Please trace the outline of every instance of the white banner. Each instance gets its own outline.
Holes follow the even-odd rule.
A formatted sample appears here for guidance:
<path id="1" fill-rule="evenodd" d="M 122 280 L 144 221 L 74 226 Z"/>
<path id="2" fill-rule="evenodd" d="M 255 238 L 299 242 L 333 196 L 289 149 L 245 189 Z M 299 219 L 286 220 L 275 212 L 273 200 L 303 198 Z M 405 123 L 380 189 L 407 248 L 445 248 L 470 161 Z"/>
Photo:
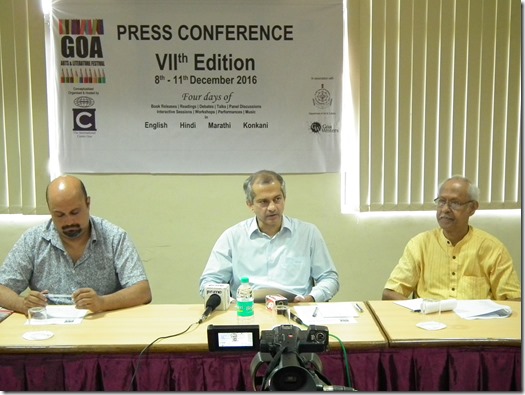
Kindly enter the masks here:
<path id="1" fill-rule="evenodd" d="M 340 145 L 343 45 L 343 13 L 342 0 L 54 0 L 52 7 L 52 37 L 56 74 L 59 138 L 59 165 L 62 172 L 129 173 L 247 173 L 265 168 L 285 173 L 336 172 L 340 171 Z"/>

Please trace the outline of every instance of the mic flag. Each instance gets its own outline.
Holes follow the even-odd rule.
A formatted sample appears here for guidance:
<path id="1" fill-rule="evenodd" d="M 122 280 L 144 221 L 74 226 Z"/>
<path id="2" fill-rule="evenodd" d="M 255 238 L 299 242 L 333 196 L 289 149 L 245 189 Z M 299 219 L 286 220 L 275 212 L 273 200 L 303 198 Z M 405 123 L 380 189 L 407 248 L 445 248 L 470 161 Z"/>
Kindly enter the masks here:
<path id="1" fill-rule="evenodd" d="M 204 306 L 207 306 L 208 299 L 212 294 L 216 294 L 220 296 L 221 300 L 220 305 L 215 309 L 218 310 L 225 311 L 229 309 L 230 303 L 230 288 L 229 284 L 207 284 L 205 287 Z"/>
<path id="2" fill-rule="evenodd" d="M 199 324 L 203 322 L 208 318 L 212 311 L 214 311 L 221 303 L 221 297 L 217 294 L 211 294 L 206 303 L 206 308 L 200 320 L 199 319 Z"/>

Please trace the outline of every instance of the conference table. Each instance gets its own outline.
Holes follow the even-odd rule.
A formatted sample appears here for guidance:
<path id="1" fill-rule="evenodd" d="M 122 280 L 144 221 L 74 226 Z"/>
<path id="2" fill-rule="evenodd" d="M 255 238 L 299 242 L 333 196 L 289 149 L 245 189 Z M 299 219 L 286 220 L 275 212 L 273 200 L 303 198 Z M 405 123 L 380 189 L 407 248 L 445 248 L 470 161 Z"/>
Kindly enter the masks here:
<path id="1" fill-rule="evenodd" d="M 459 317 L 454 311 L 448 311 L 426 315 L 414 312 L 392 301 L 368 301 L 367 306 L 375 316 L 388 341 L 389 347 L 383 354 L 382 362 L 384 371 L 389 375 L 384 383 L 387 387 L 381 389 L 408 391 L 412 390 L 425 391 L 447 390 L 454 391 L 509 391 L 522 389 L 521 370 L 521 302 L 511 301 L 497 301 L 498 304 L 508 306 L 513 310 L 509 318 L 468 320 Z M 446 324 L 445 328 L 438 330 L 428 330 L 422 329 L 416 325 L 431 321 Z"/>
<path id="2" fill-rule="evenodd" d="M 101 390 L 110 391 L 132 390 L 147 391 L 216 391 L 253 390 L 253 378 L 249 367 L 257 352 L 208 352 L 207 325 L 233 325 L 237 324 L 234 304 L 226 311 L 214 311 L 204 323 L 196 325 L 205 307 L 197 304 L 181 305 L 150 304 L 131 308 L 89 315 L 78 325 L 58 325 L 28 326 L 25 315 L 14 313 L 0 324 L 0 390 L 59 391 Z M 323 366 L 322 372 L 332 385 L 360 387 L 376 387 L 379 383 L 371 383 L 367 373 L 377 362 L 377 351 L 388 346 L 385 337 L 363 302 L 358 302 L 363 310 L 352 324 L 329 325 L 329 350 L 319 354 Z M 264 304 L 255 304 L 254 324 L 258 324 L 261 331 L 288 323 L 285 317 L 273 314 Z M 22 337 L 25 332 L 36 330 L 53 332 L 54 336 L 46 340 L 28 341 Z M 345 346 L 355 379 L 354 383 L 348 383 L 345 372 L 345 360 L 340 340 Z M 141 356 L 140 353 L 158 338 L 162 338 L 149 347 Z"/>
<path id="3" fill-rule="evenodd" d="M 255 390 L 250 365 L 257 353 L 253 351 L 223 352 L 208 352 L 207 325 L 236 325 L 235 305 L 226 311 L 214 311 L 204 323 L 197 325 L 205 306 L 197 304 L 151 304 L 121 310 L 87 315 L 79 325 L 62 325 L 28 326 L 24 315 L 15 313 L 0 323 L 0 391 L 93 391 L 97 390 L 114 391 L 130 390 L 147 391 L 220 391 Z M 331 336 L 328 351 L 316 353 L 322 363 L 322 374 L 333 385 L 365 391 L 396 390 L 489 390 L 494 391 L 521 390 L 521 302 L 497 302 L 510 306 L 514 312 L 509 318 L 490 320 L 463 320 L 453 312 L 442 312 L 438 318 L 448 326 L 438 332 L 419 329 L 415 324 L 430 317 L 410 311 L 390 301 L 356 302 L 363 310 L 352 323 L 326 325 Z M 256 304 L 254 324 L 258 324 L 261 331 L 288 323 L 285 317 L 275 315 L 262 304 Z M 34 330 L 52 331 L 54 336 L 46 340 L 24 340 L 23 333 Z"/>

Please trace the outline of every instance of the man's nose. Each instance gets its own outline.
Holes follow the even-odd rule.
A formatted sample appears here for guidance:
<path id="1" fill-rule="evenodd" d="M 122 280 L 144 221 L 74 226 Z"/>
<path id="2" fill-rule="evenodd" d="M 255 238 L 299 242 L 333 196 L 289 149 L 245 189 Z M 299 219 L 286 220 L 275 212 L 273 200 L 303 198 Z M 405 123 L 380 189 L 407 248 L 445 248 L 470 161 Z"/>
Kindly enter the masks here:
<path id="1" fill-rule="evenodd" d="M 443 211 L 449 212 L 452 211 L 450 207 L 450 203 L 447 201 L 443 207 L 440 209 Z"/>
<path id="2" fill-rule="evenodd" d="M 65 214 L 61 219 L 61 223 L 66 226 L 75 223 L 73 216 L 71 215 Z"/>

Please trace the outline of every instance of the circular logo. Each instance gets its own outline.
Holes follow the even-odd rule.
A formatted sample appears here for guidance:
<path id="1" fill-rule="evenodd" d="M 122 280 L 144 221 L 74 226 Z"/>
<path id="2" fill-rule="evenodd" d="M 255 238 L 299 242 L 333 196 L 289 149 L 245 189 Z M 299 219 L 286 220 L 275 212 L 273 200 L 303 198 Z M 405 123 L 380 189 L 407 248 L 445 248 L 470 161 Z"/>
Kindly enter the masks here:
<path id="1" fill-rule="evenodd" d="M 320 123 L 318 122 L 313 122 L 310 127 L 310 130 L 314 133 L 319 133 L 321 131 L 322 127 Z"/>
<path id="2" fill-rule="evenodd" d="M 76 98 L 75 98 L 73 102 L 75 106 L 83 108 L 85 108 L 93 106 L 95 103 L 94 99 L 91 98 L 86 96 L 81 96 Z"/>
<path id="3" fill-rule="evenodd" d="M 323 85 L 320 86 L 322 87 L 315 92 L 313 101 L 315 106 L 321 109 L 327 108 L 327 107 L 331 106 L 332 102 L 331 96 L 329 91 L 323 87 L 325 86 Z"/>

